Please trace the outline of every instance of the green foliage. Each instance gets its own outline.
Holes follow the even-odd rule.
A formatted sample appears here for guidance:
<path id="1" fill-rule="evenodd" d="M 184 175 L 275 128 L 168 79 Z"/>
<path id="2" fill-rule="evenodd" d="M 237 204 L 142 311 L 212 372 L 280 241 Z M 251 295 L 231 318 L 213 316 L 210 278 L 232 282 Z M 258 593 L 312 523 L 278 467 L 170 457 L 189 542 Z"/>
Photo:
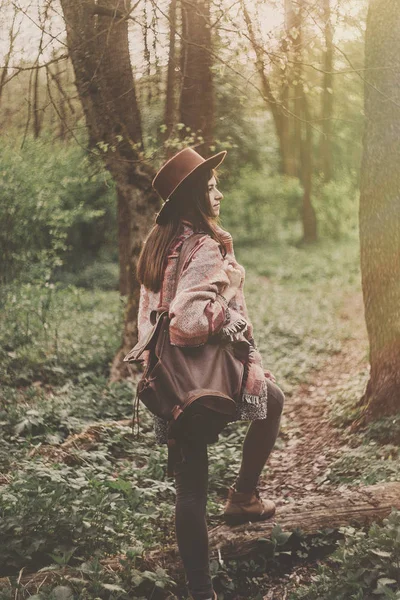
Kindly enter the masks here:
<path id="1" fill-rule="evenodd" d="M 98 288 L 104 290 L 118 290 L 119 286 L 119 266 L 117 263 L 109 262 L 98 262 L 100 261 L 90 264 L 81 271 L 77 273 L 73 279 L 76 286 L 92 290 Z"/>
<path id="2" fill-rule="evenodd" d="M 381 444 L 392 444 L 400 446 L 400 415 L 393 415 L 391 416 L 385 417 L 369 424 L 365 433 L 365 440 L 374 440 Z"/>
<path id="3" fill-rule="evenodd" d="M 146 547 L 158 541 L 162 544 L 171 537 L 170 525 L 173 509 L 173 483 L 165 481 L 166 448 L 155 447 L 150 416 L 145 412 L 142 417 L 142 434 L 140 440 L 134 439 L 131 427 L 112 421 L 132 417 L 133 384 L 126 382 L 107 384 L 100 380 L 78 385 L 69 382 L 52 393 L 47 389 L 35 386 L 24 389 L 2 388 L 0 398 L 0 425 L 3 433 L 0 448 L 0 465 L 6 479 L 0 489 L 0 563 L 5 573 L 14 572 L 25 564 L 37 568 L 76 550 L 71 560 L 73 565 L 80 559 L 120 552 L 137 540 Z M 60 445 L 68 435 L 85 430 L 91 422 L 92 428 L 67 449 Z M 135 586 L 154 577 L 137 572 Z M 34 450 L 35 459 L 26 455 Z"/>
<path id="4" fill-rule="evenodd" d="M 232 233 L 236 243 L 244 244 L 262 241 L 268 244 L 287 241 L 292 242 L 301 237 L 302 186 L 297 178 L 273 174 L 265 167 L 257 170 L 242 166 L 232 187 L 225 186 L 223 176 L 221 186 L 225 196 L 222 207 L 222 225 Z M 345 236 L 357 234 L 358 228 L 358 189 L 354 180 L 350 175 L 344 174 L 339 178 L 325 184 L 318 177 L 314 178 L 312 202 L 316 212 L 319 240 L 333 239 L 337 240 Z"/>
<path id="5" fill-rule="evenodd" d="M 263 169 L 267 163 L 273 171 L 277 171 L 279 163 L 278 145 L 274 126 L 265 107 L 263 100 L 255 95 L 249 95 L 243 87 L 243 79 L 242 74 L 233 72 L 223 64 L 214 66 L 215 98 L 215 138 L 221 141 L 217 145 L 218 149 L 227 149 L 228 153 L 224 162 L 221 166 L 222 173 L 228 173 L 227 179 L 239 187 L 240 183 L 241 172 L 244 166 L 256 172 Z M 226 48 L 221 51 L 225 52 Z"/>
<path id="6" fill-rule="evenodd" d="M 3 287 L 0 296 L 0 381 L 5 385 L 26 385 L 39 379 L 46 382 L 61 383 L 71 378 L 89 379 L 107 375 L 109 364 L 120 342 L 123 314 L 123 304 L 116 292 L 99 292 L 95 294 L 70 286 L 65 288 L 60 285 L 46 282 L 42 284 L 15 284 Z"/>
<path id="7" fill-rule="evenodd" d="M 301 530 L 296 529 L 292 532 L 283 531 L 279 523 L 272 528 L 270 537 L 258 537 L 258 547 L 250 556 L 234 560 L 224 561 L 221 556 L 218 560 L 212 560 L 211 565 L 214 587 L 226 597 L 231 598 L 248 598 L 252 600 L 262 600 L 270 589 L 270 581 L 286 575 L 291 568 L 300 561 L 302 562 L 314 560 L 316 556 L 320 558 L 329 554 L 335 549 L 338 537 L 344 537 L 332 529 L 324 529 L 313 535 L 305 535 Z"/>
<path id="8" fill-rule="evenodd" d="M 209 447 L 209 454 L 210 458 L 209 465 L 209 476 L 210 502 L 211 513 L 215 512 L 220 513 L 220 505 L 213 505 L 212 501 L 217 499 L 217 494 L 223 492 L 233 483 L 235 475 L 238 471 L 241 459 L 241 448 L 238 439 L 244 439 L 246 425 L 243 423 L 235 423 L 227 426 L 221 434 L 219 438 L 218 443 Z"/>
<path id="9" fill-rule="evenodd" d="M 131 417 L 134 383 L 106 384 L 109 362 L 119 344 L 123 308 L 116 293 L 57 286 L 9 286 L 2 292 L 1 340 L 5 361 L 2 367 L 3 385 L 0 392 L 0 463 L 5 479 L 0 489 L 0 560 L 6 573 L 16 578 L 19 568 L 69 565 L 69 579 L 60 578 L 37 592 L 44 600 L 53 600 L 72 589 L 76 599 L 103 598 L 134 598 L 163 597 L 174 587 L 166 572 L 146 570 L 141 563 L 142 550 L 173 543 L 174 487 L 166 477 L 166 447 L 156 447 L 150 414 L 141 409 L 141 434 L 137 439 L 126 424 L 114 421 Z M 286 394 L 315 367 L 340 348 L 341 340 L 348 335 L 348 323 L 339 326 L 337 315 L 347 294 L 359 289 L 358 244 L 351 238 L 306 249 L 287 245 L 239 247 L 236 254 L 247 270 L 246 296 L 257 339 L 267 367 L 275 373 Z M 217 589 L 228 598 L 238 593 L 257 598 L 265 583 L 266 573 L 297 560 L 309 560 L 329 552 L 333 540 L 325 536 L 300 540 L 294 548 L 287 546 L 287 535 L 277 529 L 271 541 L 260 540 L 258 557 L 235 564 L 212 563 Z M 210 490 L 208 504 L 210 522 L 219 522 L 223 495 L 237 474 L 247 423 L 234 423 L 225 429 L 218 443 L 210 447 Z M 378 481 L 378 466 L 386 479 L 397 476 L 398 453 L 389 445 L 382 453 L 376 446 L 366 446 L 366 457 L 348 465 L 338 463 L 330 475 L 341 482 L 347 470 L 353 480 Z M 119 554 L 123 569 L 114 574 L 98 561 L 109 554 Z M 68 436 L 82 432 L 68 447 L 61 446 Z"/>
<path id="10" fill-rule="evenodd" d="M 69 551 L 75 546 L 79 546 L 81 553 L 88 557 L 97 553 L 100 547 L 103 553 L 116 552 L 120 545 L 129 541 L 130 537 L 128 527 L 133 513 L 137 515 L 140 508 L 142 492 L 134 488 L 122 479 L 106 479 L 105 469 L 82 466 L 78 469 L 62 465 L 49 466 L 39 463 L 32 463 L 17 473 L 10 484 L 0 489 L 0 505 L 1 509 L 0 530 L 2 542 L 0 553 L 0 564 L 8 568 L 12 567 L 19 568 L 23 565 L 32 563 L 37 567 L 47 563 L 49 553 Z"/>
<path id="11" fill-rule="evenodd" d="M 2 190 L 2 201 L 0 209 L 0 251 L 2 255 L 0 278 L 3 282 L 9 282 L 17 277 L 31 281 L 35 279 L 47 279 L 66 262 L 71 265 L 82 261 L 82 254 L 90 257 L 99 250 L 100 246 L 111 240 L 115 244 L 115 215 L 113 186 L 108 175 L 78 147 L 42 141 L 27 139 L 22 150 L 3 143 L 0 153 L 1 168 L 0 183 Z"/>
<path id="12" fill-rule="evenodd" d="M 265 366 L 271 370 L 286 393 L 290 393 L 295 384 L 305 380 L 309 371 L 322 365 L 328 356 L 341 350 L 341 342 L 348 334 L 349 325 L 337 317 L 345 298 L 359 288 L 359 271 L 358 244 L 353 238 L 338 243 L 326 242 L 307 248 L 284 245 L 251 247 L 240 247 L 237 251 L 238 260 L 247 267 L 245 289 L 249 313 L 253 323 L 256 341 L 264 359 Z"/>
<path id="13" fill-rule="evenodd" d="M 336 389 L 334 395 L 330 396 L 330 419 L 333 425 L 340 427 L 344 427 L 351 424 L 360 416 L 362 409 L 358 404 L 363 393 L 369 377 L 369 369 L 364 369 L 356 374 L 353 373 L 349 379 Z"/>
<path id="14" fill-rule="evenodd" d="M 109 439 L 109 431 L 103 430 L 107 439 L 106 443 L 100 441 L 96 450 L 75 449 L 66 459 L 72 466 L 61 463 L 50 464 L 41 460 L 22 462 L 18 470 L 10 474 L 10 482 L 0 488 L 0 534 L 2 542 L 0 549 L 0 564 L 8 571 L 29 564 L 36 567 L 49 563 L 49 555 L 70 552 L 76 547 L 80 557 L 103 556 L 129 546 L 135 538 L 147 545 L 154 545 L 154 527 L 156 523 L 159 541 L 167 534 L 173 508 L 171 483 L 154 479 L 154 465 L 160 461 L 160 451 L 147 448 L 147 456 L 133 451 L 131 438 L 129 441 L 133 466 L 121 457 L 123 446 L 118 446 L 118 439 Z M 123 436 L 133 436 L 126 427 Z"/>
<path id="15" fill-rule="evenodd" d="M 335 484 L 364 485 L 373 484 L 383 481 L 398 481 L 400 474 L 399 433 L 399 420 L 396 415 L 372 422 L 356 435 L 347 436 L 349 447 L 343 446 L 337 459 L 331 463 L 330 467 L 324 476 Z M 344 428 L 350 425 L 361 415 L 363 408 L 359 403 L 369 377 L 369 369 L 363 369 L 356 375 L 352 374 L 328 399 L 331 406 L 330 419 L 335 426 Z"/>
<path id="16" fill-rule="evenodd" d="M 339 530 L 344 533 L 345 539 L 339 542 L 339 546 L 327 565 L 320 566 L 313 578 L 313 583 L 309 586 L 300 588 L 289 596 L 290 600 L 370 600 L 377 597 L 393 600 L 400 598 L 400 512 L 393 509 L 389 517 L 383 520 L 382 526 L 374 523 L 367 532 L 349 527 L 344 527 Z"/>
<path id="17" fill-rule="evenodd" d="M 134 393 L 133 385 L 126 381 L 111 383 L 106 385 L 104 379 L 84 385 L 75 385 L 70 382 L 50 393 L 45 389 L 36 385 L 30 386 L 22 390 L 7 386 L 3 386 L 0 392 L 0 422 L 5 440 L 16 444 L 21 443 L 25 440 L 35 444 L 42 442 L 56 445 L 60 443 L 70 434 L 81 431 L 87 423 L 104 419 L 108 420 L 130 418 L 132 414 L 132 400 Z"/>
<path id="18" fill-rule="evenodd" d="M 355 181 L 348 175 L 343 174 L 340 178 L 333 180 L 326 184 L 321 181 L 315 180 L 315 186 L 313 192 L 313 204 L 315 209 L 318 226 L 318 234 L 321 239 L 339 239 L 345 235 L 357 233 L 358 229 L 358 201 L 359 191 L 355 184 Z"/>
<path id="19" fill-rule="evenodd" d="M 400 452 L 398 446 L 387 444 L 379 446 L 376 442 L 372 441 L 367 444 L 352 448 L 343 449 L 343 454 L 331 464 L 328 476 L 329 480 L 336 484 L 345 483 L 351 485 L 369 485 L 384 481 L 398 481 L 400 476 Z"/>
<path id="20" fill-rule="evenodd" d="M 141 569 L 140 564 L 143 547 L 139 544 L 129 548 L 118 557 L 118 571 L 104 567 L 98 558 L 94 558 L 76 565 L 69 564 L 69 574 L 66 578 L 57 570 L 66 564 L 71 553 L 64 553 L 60 555 L 52 555 L 56 564 L 42 569 L 43 580 L 37 587 L 36 593 L 32 594 L 33 585 L 26 586 L 16 583 L 14 587 L 0 589 L 0 600 L 14 600 L 15 590 L 18 590 L 18 597 L 36 600 L 86 600 L 90 598 L 97 598 L 103 600 L 133 600 L 141 600 L 166 598 L 167 593 L 169 600 L 177 600 L 176 596 L 168 594 L 168 590 L 174 589 L 176 585 L 164 568 L 156 567 L 153 571 Z M 45 582 L 49 575 L 51 583 Z M 10 577 L 9 581 L 14 581 L 15 577 Z"/>
<path id="21" fill-rule="evenodd" d="M 253 243 L 259 241 L 266 243 L 272 243 L 288 237 L 288 223 L 298 219 L 298 210 L 302 193 L 301 187 L 297 179 L 278 175 L 271 175 L 268 170 L 256 171 L 244 167 L 240 172 L 240 176 L 234 187 L 227 189 L 223 203 L 222 214 L 222 224 L 233 236 L 236 243 Z M 293 218 L 293 207 L 295 207 L 295 214 Z"/>
<path id="22" fill-rule="evenodd" d="M 351 378 L 335 391 L 335 393 L 331 398 L 331 421 L 335 426 L 344 427 L 354 422 L 362 413 L 365 407 L 359 404 L 369 378 L 369 369 L 364 369 L 356 375 L 352 374 Z M 371 441 L 375 441 L 380 444 L 389 444 L 400 445 L 400 417 L 397 415 L 391 415 L 369 423 L 363 428 L 362 437 L 365 442 Z"/>

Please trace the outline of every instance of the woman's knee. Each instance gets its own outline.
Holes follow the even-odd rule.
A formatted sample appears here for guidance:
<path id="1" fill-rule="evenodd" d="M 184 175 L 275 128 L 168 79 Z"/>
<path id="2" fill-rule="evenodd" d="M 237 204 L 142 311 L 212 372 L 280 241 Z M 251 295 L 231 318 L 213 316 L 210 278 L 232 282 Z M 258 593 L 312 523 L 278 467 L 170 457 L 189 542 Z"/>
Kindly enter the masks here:
<path id="1" fill-rule="evenodd" d="M 273 413 L 273 415 L 277 417 L 282 414 L 285 398 L 283 391 L 275 384 L 268 382 L 268 411 Z"/>

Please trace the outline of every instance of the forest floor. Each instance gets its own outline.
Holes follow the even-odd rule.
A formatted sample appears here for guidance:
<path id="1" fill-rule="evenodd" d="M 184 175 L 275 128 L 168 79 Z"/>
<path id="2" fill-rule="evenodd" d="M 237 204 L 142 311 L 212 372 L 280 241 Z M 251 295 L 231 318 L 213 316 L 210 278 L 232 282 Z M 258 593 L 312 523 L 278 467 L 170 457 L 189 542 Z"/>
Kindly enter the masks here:
<path id="1" fill-rule="evenodd" d="M 344 451 L 352 436 L 344 429 L 339 429 L 332 424 L 331 413 L 331 399 L 337 389 L 345 388 L 350 380 L 359 376 L 360 371 L 368 366 L 367 353 L 367 336 L 364 318 L 364 307 L 361 293 L 357 293 L 345 298 L 339 318 L 351 324 L 351 335 L 343 342 L 341 351 L 330 357 L 322 367 L 310 373 L 306 383 L 301 384 L 286 401 L 282 421 L 281 436 L 285 442 L 284 447 L 275 449 L 269 460 L 268 475 L 262 481 L 260 488 L 263 497 L 273 499 L 277 506 L 276 518 L 279 522 L 279 508 L 290 502 L 295 502 L 310 496 L 332 496 L 338 491 L 338 487 L 326 477 L 331 465 Z M 310 579 L 310 567 L 302 565 L 292 569 L 287 578 L 271 583 L 268 593 L 264 596 L 264 600 L 286 600 L 288 592 L 288 580 L 292 589 L 298 584 L 308 583 Z M 346 484 L 341 483 L 339 489 Z"/>
<path id="2" fill-rule="evenodd" d="M 286 442 L 284 449 L 275 449 L 270 457 L 268 478 L 263 481 L 262 492 L 275 499 L 277 506 L 302 498 L 312 493 L 332 496 L 332 484 L 327 480 L 321 481 L 321 477 L 326 471 L 330 464 L 343 449 L 345 431 L 334 427 L 329 419 L 330 399 L 335 389 L 345 386 L 348 381 L 357 376 L 361 369 L 368 366 L 366 354 L 367 338 L 363 313 L 362 294 L 356 294 L 346 300 L 340 318 L 352 322 L 352 336 L 344 342 L 340 352 L 331 356 L 319 370 L 310 373 L 307 383 L 300 384 L 291 396 L 286 399 L 282 423 L 282 434 Z"/>
<path id="3" fill-rule="evenodd" d="M 135 382 L 108 383 L 109 366 L 119 343 L 124 308 L 116 292 L 61 286 L 53 290 L 18 285 L 4 296 L 4 310 L 0 318 L 0 428 L 0 511 L 0 600 L 22 600 L 36 593 L 36 600 L 54 600 L 57 584 L 78 600 L 147 600 L 187 598 L 182 571 L 171 582 L 168 563 L 154 572 L 141 568 L 141 555 L 175 544 L 174 521 L 175 488 L 166 477 L 166 448 L 155 443 L 151 414 L 141 410 L 139 436 L 133 435 L 130 423 Z M 399 480 L 400 454 L 394 440 L 399 425 L 385 423 L 373 431 L 350 432 L 368 375 L 367 340 L 360 283 L 357 239 L 336 243 L 325 243 L 306 250 L 292 246 L 240 248 L 240 261 L 246 265 L 246 298 L 264 365 L 274 373 L 286 396 L 279 437 L 262 476 L 261 493 L 277 503 L 276 523 L 282 506 L 317 497 L 332 497 L 344 487 Z M 289 600 L 301 585 L 310 583 L 318 565 L 325 564 L 335 542 L 323 536 L 287 553 L 281 546 L 271 559 L 265 555 L 226 564 L 214 556 L 210 565 L 220 600 Z M 241 460 L 241 445 L 248 423 L 231 423 L 211 448 L 208 508 L 210 530 L 220 522 L 227 489 L 235 479 Z M 120 567 L 112 570 L 109 562 L 117 564 L 122 556 Z"/>

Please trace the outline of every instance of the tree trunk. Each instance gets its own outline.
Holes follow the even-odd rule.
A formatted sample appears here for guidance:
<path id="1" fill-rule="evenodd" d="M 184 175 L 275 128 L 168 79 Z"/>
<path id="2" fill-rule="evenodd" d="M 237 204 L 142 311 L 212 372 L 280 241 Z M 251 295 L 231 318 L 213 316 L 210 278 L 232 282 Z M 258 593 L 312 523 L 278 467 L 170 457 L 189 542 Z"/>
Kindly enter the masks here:
<path id="1" fill-rule="evenodd" d="M 132 276 L 131 271 L 131 261 L 129 260 L 131 244 L 131 218 L 129 202 L 126 197 L 121 188 L 117 185 L 117 217 L 118 239 L 119 269 L 119 291 L 121 296 L 129 294 L 130 284 L 130 280 Z"/>
<path id="2" fill-rule="evenodd" d="M 117 185 L 119 224 L 125 217 L 119 236 L 121 277 L 120 292 L 128 295 L 122 346 L 114 359 L 110 378 L 115 379 L 128 375 L 127 365 L 121 362 L 122 355 L 134 345 L 137 335 L 137 314 L 139 294 L 139 285 L 135 276 L 137 260 L 142 244 L 159 204 L 159 199 L 151 187 L 153 172 L 144 162 L 141 156 L 142 144 L 141 124 L 129 54 L 127 20 L 121 16 L 128 4 L 123 0 L 101 0 L 96 4 L 88 0 L 61 0 L 67 31 L 67 42 L 75 73 L 76 83 L 86 119 L 91 145 L 99 149 L 106 165 Z"/>
<path id="3" fill-rule="evenodd" d="M 293 146 L 291 138 L 293 127 L 292 115 L 290 113 L 290 103 L 291 81 L 289 63 L 287 59 L 284 64 L 280 66 L 282 82 L 282 89 L 280 94 L 282 111 L 284 118 L 282 119 L 281 134 L 282 140 L 279 145 L 283 149 L 281 156 L 281 170 L 282 174 L 296 177 L 296 170 L 295 157 L 293 151 Z M 292 25 L 292 14 L 290 0 L 284 0 L 285 21 L 284 34 L 281 41 L 281 51 L 282 55 L 289 55 L 290 37 L 290 32 Z"/>
<path id="4" fill-rule="evenodd" d="M 296 130 L 295 134 L 296 148 L 299 144 L 300 168 L 299 177 L 303 187 L 302 215 L 303 231 L 303 242 L 311 243 L 317 240 L 317 223 L 315 211 L 312 202 L 313 149 L 311 118 L 308 99 L 304 88 L 302 62 L 303 54 L 303 24 L 304 0 L 299 0 L 296 13 L 294 19 L 297 35 L 295 39 L 295 55 L 296 59 L 295 68 L 295 79 L 296 83 L 295 94 L 295 107 L 294 111 L 297 117 L 295 124 Z"/>
<path id="5" fill-rule="evenodd" d="M 74 115 L 75 110 L 71 101 L 68 97 L 63 87 L 63 78 L 59 62 L 57 59 L 54 66 L 54 72 L 49 65 L 46 69 L 47 75 L 55 85 L 57 89 L 57 97 L 53 99 L 52 97 L 50 98 L 53 104 L 56 114 L 58 122 L 58 136 L 60 140 L 66 141 L 68 129 L 67 116 L 67 106 Z M 48 82 L 48 87 L 49 89 L 50 82 Z"/>
<path id="6" fill-rule="evenodd" d="M 332 128 L 333 104 L 333 32 L 331 20 L 331 13 L 330 0 L 323 0 L 323 15 L 325 34 L 325 44 L 324 67 L 322 105 L 322 125 L 321 148 L 320 156 L 322 171 L 325 183 L 329 182 L 332 178 L 332 142 L 331 138 Z"/>
<path id="7" fill-rule="evenodd" d="M 169 50 L 167 74 L 165 110 L 164 123 L 166 128 L 163 136 L 164 140 L 168 140 L 172 133 L 176 120 L 176 100 L 175 96 L 176 86 L 176 26 L 177 21 L 176 8 L 176 0 L 170 0 L 169 13 Z"/>
<path id="8" fill-rule="evenodd" d="M 202 136 L 205 142 L 200 144 L 195 148 L 201 155 L 206 155 L 213 139 L 214 119 L 214 108 L 212 66 L 212 57 L 210 51 L 212 45 L 210 17 L 210 0 L 199 0 L 195 3 L 191 0 L 181 0 L 182 14 L 182 44 L 181 49 L 182 85 L 179 108 L 180 122 L 190 129 L 193 134 Z M 188 133 L 183 131 L 184 136 Z"/>
<path id="9" fill-rule="evenodd" d="M 303 94 L 302 81 L 303 74 L 302 70 L 302 9 L 301 0 L 297 3 L 294 11 L 292 0 L 289 0 L 291 5 L 292 21 L 291 34 L 290 32 L 293 60 L 294 59 L 292 80 L 293 86 L 293 112 L 294 116 L 293 125 L 293 152 L 295 159 L 296 169 L 296 176 L 303 182 L 302 163 L 302 136 L 303 124 L 301 120 L 303 115 L 303 103 L 302 98 Z"/>
<path id="10" fill-rule="evenodd" d="M 39 138 L 41 130 L 42 119 L 42 115 L 40 114 L 39 99 L 39 75 L 40 69 L 38 64 L 34 67 L 33 82 L 33 99 L 32 103 L 33 123 L 33 132 L 35 139 Z"/>
<path id="11" fill-rule="evenodd" d="M 312 190 L 313 158 L 312 131 L 310 120 L 310 116 L 307 97 L 302 84 L 300 84 L 300 91 L 302 95 L 302 113 L 304 116 L 304 137 L 301 138 L 301 170 L 303 189 L 302 217 L 303 225 L 303 242 L 310 243 L 317 241 L 317 223 L 315 211 L 312 202 Z"/>
<path id="12" fill-rule="evenodd" d="M 385 415 L 398 414 L 400 410 L 400 189 L 400 77 L 400 0 L 370 0 L 367 22 L 365 58 L 366 73 L 365 98 L 365 114 L 366 118 L 361 176 L 360 209 L 360 240 L 362 283 L 366 322 L 370 346 L 370 378 L 362 401 L 366 406 L 363 421 L 369 421 Z"/>

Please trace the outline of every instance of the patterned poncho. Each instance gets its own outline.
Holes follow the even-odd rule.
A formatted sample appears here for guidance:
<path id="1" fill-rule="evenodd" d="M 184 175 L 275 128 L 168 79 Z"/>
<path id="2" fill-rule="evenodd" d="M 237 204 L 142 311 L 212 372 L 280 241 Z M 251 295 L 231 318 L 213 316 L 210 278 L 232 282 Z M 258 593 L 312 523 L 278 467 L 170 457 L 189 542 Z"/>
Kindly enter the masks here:
<path id="1" fill-rule="evenodd" d="M 218 334 L 231 340 L 248 339 L 252 345 L 241 402 L 238 404 L 236 417 L 231 420 L 244 420 L 265 419 L 267 415 L 267 389 L 261 356 L 254 344 L 252 325 L 249 318 L 243 291 L 245 270 L 237 262 L 234 254 L 232 238 L 228 232 L 218 227 L 218 232 L 222 235 L 228 253 L 223 257 L 218 243 L 206 234 L 198 242 L 185 263 L 177 288 L 176 297 L 172 299 L 175 275 L 180 249 L 185 239 L 194 233 L 192 225 L 187 221 L 182 221 L 181 231 L 172 244 L 167 257 L 161 292 L 154 293 L 141 285 L 138 319 L 138 344 L 151 328 L 150 313 L 161 305 L 169 305 L 170 329 L 170 343 L 179 346 L 196 346 L 206 343 L 210 335 Z M 242 282 L 234 298 L 227 304 L 221 293 L 230 282 L 223 265 L 224 258 L 228 259 L 229 263 L 242 272 Z M 157 442 L 167 443 L 167 431 L 166 422 L 155 416 L 155 427 Z M 147 363 L 148 353 L 144 352 L 143 361 Z"/>

